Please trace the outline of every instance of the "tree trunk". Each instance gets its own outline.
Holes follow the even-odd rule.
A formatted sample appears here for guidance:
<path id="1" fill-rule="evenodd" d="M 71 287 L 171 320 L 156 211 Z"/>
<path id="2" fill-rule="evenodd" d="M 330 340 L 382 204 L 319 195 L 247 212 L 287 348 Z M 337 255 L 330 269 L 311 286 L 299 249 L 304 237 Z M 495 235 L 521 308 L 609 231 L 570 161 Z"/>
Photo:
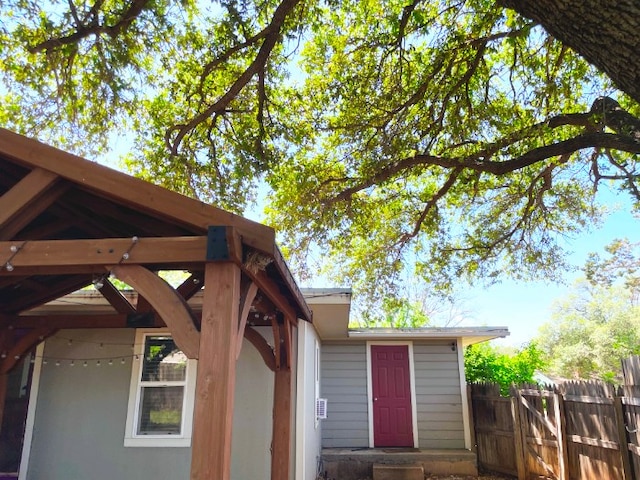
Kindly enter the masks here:
<path id="1" fill-rule="evenodd" d="M 640 42 L 640 1 L 631 0 L 500 0 L 501 4 L 541 24 L 549 33 L 579 54 L 589 62 L 609 76 L 617 87 L 640 103 L 640 64 L 638 57 Z"/>

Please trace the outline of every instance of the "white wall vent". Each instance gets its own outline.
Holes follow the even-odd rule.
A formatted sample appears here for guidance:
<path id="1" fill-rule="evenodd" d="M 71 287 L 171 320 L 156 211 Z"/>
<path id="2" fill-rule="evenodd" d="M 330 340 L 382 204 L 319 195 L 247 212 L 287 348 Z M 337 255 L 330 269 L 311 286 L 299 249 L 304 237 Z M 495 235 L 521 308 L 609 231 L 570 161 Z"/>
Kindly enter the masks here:
<path id="1" fill-rule="evenodd" d="M 316 418 L 319 419 L 326 419 L 327 417 L 327 399 L 325 398 L 317 398 L 316 401 Z"/>

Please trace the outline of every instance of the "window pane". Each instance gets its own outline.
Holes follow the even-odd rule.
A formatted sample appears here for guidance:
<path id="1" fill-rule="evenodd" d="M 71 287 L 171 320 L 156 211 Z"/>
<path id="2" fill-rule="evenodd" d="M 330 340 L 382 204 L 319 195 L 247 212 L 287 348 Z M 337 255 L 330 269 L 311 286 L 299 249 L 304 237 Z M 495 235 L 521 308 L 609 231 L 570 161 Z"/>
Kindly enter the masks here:
<path id="1" fill-rule="evenodd" d="M 145 342 L 145 348 L 143 362 L 142 381 L 184 381 L 186 376 L 187 357 L 179 350 L 170 336 L 147 336 Z"/>
<path id="2" fill-rule="evenodd" d="M 160 435 L 181 434 L 182 408 L 184 391 L 184 387 L 178 386 L 170 387 L 142 387 L 141 393 L 138 428 L 136 433 L 140 435 L 149 434 Z"/>

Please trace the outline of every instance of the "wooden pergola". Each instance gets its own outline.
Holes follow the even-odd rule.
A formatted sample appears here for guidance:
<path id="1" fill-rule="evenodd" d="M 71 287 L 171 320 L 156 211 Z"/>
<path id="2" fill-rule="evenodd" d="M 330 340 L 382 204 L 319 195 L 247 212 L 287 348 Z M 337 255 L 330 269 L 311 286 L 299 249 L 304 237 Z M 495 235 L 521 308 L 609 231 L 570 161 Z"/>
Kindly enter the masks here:
<path id="1" fill-rule="evenodd" d="M 289 479 L 291 441 L 292 337 L 298 320 L 311 321 L 310 312 L 275 243 L 273 229 L 0 128 L 0 419 L 5 396 L 7 373 L 38 344 L 62 328 L 118 328 L 138 326 L 169 327 L 177 345 L 190 358 L 198 359 L 198 366 L 192 442 L 191 479 L 230 479 L 231 441 L 236 363 L 244 337 L 252 343 L 275 375 L 271 479 Z M 113 313 L 96 315 L 23 315 L 27 311 L 94 283 L 101 287 L 100 291 L 113 308 Z M 157 275 L 160 270 L 181 270 L 189 272 L 188 279 L 175 289 Z M 135 305 L 113 285 L 109 278 L 116 277 L 132 287 L 138 293 Z M 274 338 L 273 347 L 246 322 L 250 314 L 253 324 L 271 326 Z M 186 301 L 204 287 L 202 314 L 193 313 Z"/>

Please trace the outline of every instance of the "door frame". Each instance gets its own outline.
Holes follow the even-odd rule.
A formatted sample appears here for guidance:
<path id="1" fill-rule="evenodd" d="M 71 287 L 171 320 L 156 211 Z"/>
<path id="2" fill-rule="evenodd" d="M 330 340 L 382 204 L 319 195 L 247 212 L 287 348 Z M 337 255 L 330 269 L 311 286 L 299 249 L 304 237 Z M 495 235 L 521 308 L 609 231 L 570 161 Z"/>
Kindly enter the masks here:
<path id="1" fill-rule="evenodd" d="M 372 378 L 372 370 L 371 347 L 382 345 L 406 345 L 408 350 L 409 370 L 410 392 L 412 417 L 413 439 L 413 448 L 419 448 L 418 431 L 416 394 L 415 385 L 415 371 L 413 349 L 413 341 L 366 341 L 367 379 L 367 396 L 368 418 L 369 442 L 369 448 L 374 448 L 374 430 L 373 407 Z"/>

